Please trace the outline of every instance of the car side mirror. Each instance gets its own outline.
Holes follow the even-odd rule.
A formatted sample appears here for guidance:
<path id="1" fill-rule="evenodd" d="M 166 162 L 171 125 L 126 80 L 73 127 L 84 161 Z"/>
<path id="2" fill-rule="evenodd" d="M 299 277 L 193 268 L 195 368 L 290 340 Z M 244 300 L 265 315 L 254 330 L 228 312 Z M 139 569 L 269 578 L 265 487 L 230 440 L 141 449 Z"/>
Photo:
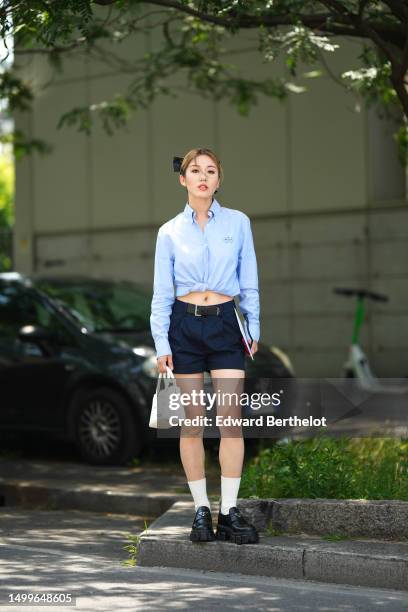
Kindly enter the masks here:
<path id="1" fill-rule="evenodd" d="M 58 340 L 56 333 L 40 326 L 34 325 L 25 325 L 19 330 L 18 335 L 18 339 L 23 342 L 35 343 L 48 342 L 54 342 Z"/>

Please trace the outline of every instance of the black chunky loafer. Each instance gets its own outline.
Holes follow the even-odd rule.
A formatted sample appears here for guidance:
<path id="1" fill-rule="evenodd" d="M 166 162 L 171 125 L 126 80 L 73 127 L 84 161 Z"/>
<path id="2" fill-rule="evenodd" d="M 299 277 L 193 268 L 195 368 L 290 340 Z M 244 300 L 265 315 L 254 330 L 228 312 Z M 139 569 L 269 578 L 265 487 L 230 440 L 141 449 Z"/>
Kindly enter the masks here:
<path id="1" fill-rule="evenodd" d="M 224 515 L 219 511 L 216 535 L 217 539 L 223 541 L 229 541 L 238 544 L 259 543 L 259 536 L 256 528 L 245 519 L 241 514 L 239 509 L 234 506 L 229 509 L 229 515 Z"/>
<path id="2" fill-rule="evenodd" d="M 192 528 L 190 535 L 190 540 L 193 542 L 199 542 L 212 541 L 217 540 L 213 530 L 211 510 L 206 506 L 201 506 L 197 509 L 193 523 Z"/>

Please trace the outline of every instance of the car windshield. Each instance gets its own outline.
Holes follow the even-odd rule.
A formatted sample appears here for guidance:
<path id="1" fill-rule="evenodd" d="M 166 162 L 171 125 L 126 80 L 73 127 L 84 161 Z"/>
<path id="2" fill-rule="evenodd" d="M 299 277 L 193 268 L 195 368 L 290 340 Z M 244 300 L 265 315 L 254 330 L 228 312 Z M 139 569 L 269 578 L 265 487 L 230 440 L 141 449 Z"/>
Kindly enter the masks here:
<path id="1" fill-rule="evenodd" d="M 65 284 L 59 280 L 57 282 L 41 280 L 36 283 L 37 287 L 51 298 L 55 299 L 80 325 L 86 327 L 88 331 L 94 332 L 111 331 L 109 332 L 143 331 L 150 328 L 151 297 L 142 289 L 133 283 L 83 282 Z"/>

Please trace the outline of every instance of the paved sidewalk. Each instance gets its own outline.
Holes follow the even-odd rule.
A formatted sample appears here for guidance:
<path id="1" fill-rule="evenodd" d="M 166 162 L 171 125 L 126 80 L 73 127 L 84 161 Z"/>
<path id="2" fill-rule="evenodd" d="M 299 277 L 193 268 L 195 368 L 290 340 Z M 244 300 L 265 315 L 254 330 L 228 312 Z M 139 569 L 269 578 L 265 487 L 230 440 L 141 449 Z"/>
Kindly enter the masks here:
<path id="1" fill-rule="evenodd" d="M 112 467 L 92 466 L 82 463 L 0 458 L 0 505 L 44 506 L 50 509 L 73 509 L 92 511 L 142 514 L 157 516 L 163 513 L 177 500 L 192 500 L 181 463 L 167 464 L 162 466 L 146 463 L 136 467 Z M 218 497 L 220 488 L 219 475 L 209 472 L 207 475 L 208 495 Z"/>
<path id="2" fill-rule="evenodd" d="M 192 501 L 181 465 L 167 463 L 165 467 L 145 464 L 137 467 L 98 467 L 77 463 L 0 458 L 0 503 L 2 507 L 2 526 L 1 553 L 11 560 L 26 551 L 45 563 L 57 558 L 54 553 L 71 555 L 74 565 L 112 563 L 119 567 L 122 560 L 129 556 L 122 546 L 128 543 L 126 534 L 140 535 L 147 521 L 148 529 L 142 535 L 138 553 L 138 566 L 157 566 L 178 567 L 180 572 L 195 569 L 228 572 L 237 572 L 248 577 L 252 575 L 322 581 L 397 589 L 408 589 L 408 542 L 354 541 L 327 542 L 322 538 L 305 535 L 270 537 L 263 532 L 260 545 L 239 546 L 229 543 L 217 542 L 196 546 L 189 541 L 188 536 L 194 512 Z M 219 475 L 209 472 L 206 477 L 215 521 L 218 510 Z M 302 510 L 298 516 L 311 518 L 315 499 L 307 512 Z M 283 521 L 286 511 L 283 504 L 278 513 Z M 50 571 L 59 574 L 54 567 Z M 288 508 L 290 517 L 294 513 Z"/>
<path id="3" fill-rule="evenodd" d="M 74 511 L 32 511 L 20 508 L 3 508 L 0 517 L 0 603 L 5 605 L 0 609 L 24 612 L 31 610 L 48 612 L 53 609 L 97 612 L 112 612 L 116 610 L 194 610 L 198 612 L 219 608 L 226 611 L 242 609 L 256 612 L 276 610 L 291 612 L 310 610 L 350 611 L 369 612 L 378 609 L 388 612 L 400 612 L 408 609 L 408 594 L 396 590 L 347 586 L 281 578 L 249 576 L 222 572 L 164 567 L 123 566 L 122 561 L 130 557 L 122 547 L 128 543 L 128 533 L 136 534 L 143 526 L 143 517 Z M 76 599 L 76 606 L 46 606 L 7 605 L 9 594 L 16 593 L 71 593 Z"/>

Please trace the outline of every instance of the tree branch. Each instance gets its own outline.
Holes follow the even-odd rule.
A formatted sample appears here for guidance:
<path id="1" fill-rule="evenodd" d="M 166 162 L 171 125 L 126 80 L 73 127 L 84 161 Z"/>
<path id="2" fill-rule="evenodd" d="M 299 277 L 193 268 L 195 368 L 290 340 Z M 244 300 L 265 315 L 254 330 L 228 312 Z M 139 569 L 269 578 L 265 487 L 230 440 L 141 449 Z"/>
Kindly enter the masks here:
<path id="1" fill-rule="evenodd" d="M 260 16 L 241 14 L 235 15 L 230 19 L 206 13 L 187 5 L 181 4 L 176 0 L 145 0 L 145 4 L 151 4 L 174 9 L 178 11 L 198 18 L 201 20 L 228 28 L 234 27 L 239 28 L 254 28 L 262 25 L 268 27 L 274 27 L 282 25 L 294 25 L 300 20 L 304 26 L 311 29 L 318 28 L 323 31 L 339 33 L 333 29 L 338 27 L 337 24 L 342 26 L 351 26 L 349 34 L 352 35 L 352 26 L 357 30 L 356 36 L 364 36 L 364 34 L 349 17 L 358 17 L 349 13 L 345 8 L 342 15 L 337 11 L 336 18 L 336 24 L 330 24 L 330 27 L 323 25 L 328 19 L 333 18 L 333 12 L 304 14 L 303 15 L 283 14 L 275 15 L 266 13 Z M 389 24 L 385 24 L 385 29 L 389 35 L 393 35 L 399 38 L 403 33 L 399 27 L 393 27 Z M 336 6 L 340 10 L 341 4 L 335 0 L 321 0 L 323 4 L 331 5 L 332 10 Z M 116 0 L 103 0 L 103 4 L 108 4 Z M 383 24 L 379 24 L 375 27 L 381 30 Z M 344 28 L 340 33 L 346 33 L 346 28 Z"/>
<path id="2" fill-rule="evenodd" d="M 275 27 L 283 25 L 294 25 L 300 20 L 304 26 L 313 29 L 318 29 L 322 32 L 359 37 L 366 37 L 366 33 L 362 29 L 357 15 L 350 13 L 335 0 L 321 0 L 323 4 L 330 5 L 331 11 L 324 13 L 305 14 L 301 15 L 283 14 L 276 15 L 264 14 L 260 16 L 245 15 L 243 14 L 230 20 L 206 14 L 192 8 L 181 5 L 175 0 L 146 0 L 146 3 L 170 6 L 181 12 L 192 14 L 204 21 L 212 22 L 225 27 L 252 28 L 263 25 L 267 27 Z M 405 41 L 406 33 L 402 26 L 377 21 L 373 21 L 372 26 L 381 37 L 399 46 Z M 336 10 L 335 23 L 326 22 L 334 17 L 333 10 Z"/>
<path id="3" fill-rule="evenodd" d="M 385 55 L 390 61 L 393 64 L 397 63 L 398 59 L 394 53 L 381 37 L 377 31 L 377 30 L 372 27 L 368 22 L 361 19 L 359 23 L 360 28 L 365 32 L 366 36 L 376 43 L 377 46 L 382 50 Z"/>

